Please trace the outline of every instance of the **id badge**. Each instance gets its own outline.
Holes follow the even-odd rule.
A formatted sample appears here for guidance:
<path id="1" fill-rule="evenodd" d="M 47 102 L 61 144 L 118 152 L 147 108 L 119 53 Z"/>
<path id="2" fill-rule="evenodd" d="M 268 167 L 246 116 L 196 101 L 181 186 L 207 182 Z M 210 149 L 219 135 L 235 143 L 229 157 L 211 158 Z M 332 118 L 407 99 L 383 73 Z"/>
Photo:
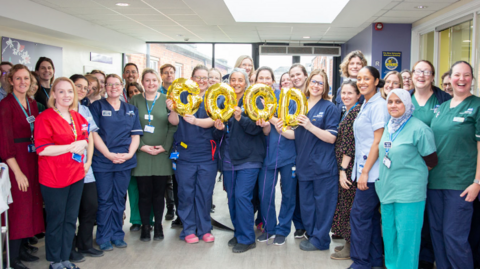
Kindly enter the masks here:
<path id="1" fill-rule="evenodd" d="M 179 153 L 177 152 L 172 152 L 170 155 L 170 159 L 173 160 L 174 160 L 178 159 L 179 155 Z"/>
<path id="2" fill-rule="evenodd" d="M 72 159 L 79 163 L 80 163 L 82 162 L 81 155 L 74 153 L 72 153 Z"/>
<path id="3" fill-rule="evenodd" d="M 391 161 L 386 155 L 383 160 L 383 164 L 388 168 L 392 167 L 391 166 Z"/>
<path id="4" fill-rule="evenodd" d="M 148 133 L 154 133 L 154 131 L 155 127 L 150 125 L 145 125 L 144 131 Z"/>
<path id="5" fill-rule="evenodd" d="M 175 172 L 176 170 L 176 163 L 174 162 L 172 162 L 172 167 Z"/>
<path id="6" fill-rule="evenodd" d="M 144 118 L 146 119 L 144 120 L 151 120 L 149 121 L 153 120 L 153 115 L 151 115 L 145 114 Z"/>
<path id="7" fill-rule="evenodd" d="M 32 123 L 35 122 L 35 118 L 33 115 L 26 118 L 26 119 L 28 123 Z"/>
<path id="8" fill-rule="evenodd" d="M 390 149 L 392 145 L 392 142 L 384 142 L 384 148 L 386 149 Z"/>
<path id="9" fill-rule="evenodd" d="M 31 153 L 35 153 L 36 151 L 35 145 L 34 144 L 30 144 L 29 146 L 28 144 L 28 152 Z"/>

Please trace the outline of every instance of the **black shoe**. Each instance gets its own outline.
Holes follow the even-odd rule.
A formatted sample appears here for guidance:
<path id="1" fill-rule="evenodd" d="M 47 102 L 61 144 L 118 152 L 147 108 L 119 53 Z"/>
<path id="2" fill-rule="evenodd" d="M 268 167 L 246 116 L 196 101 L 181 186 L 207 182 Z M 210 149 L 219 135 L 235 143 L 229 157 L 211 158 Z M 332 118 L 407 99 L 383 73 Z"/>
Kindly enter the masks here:
<path id="1" fill-rule="evenodd" d="M 343 237 L 338 235 L 332 234 L 331 238 L 333 239 L 331 240 L 336 240 L 345 239 Z"/>
<path id="2" fill-rule="evenodd" d="M 165 216 L 165 220 L 173 220 L 175 213 L 175 212 L 174 208 L 167 208 L 167 212 Z"/>
<path id="3" fill-rule="evenodd" d="M 235 253 L 242 253 L 247 251 L 256 247 L 256 243 L 254 241 L 254 243 L 247 245 L 238 243 L 233 247 L 232 252 Z"/>
<path id="4" fill-rule="evenodd" d="M 23 244 L 25 245 L 20 246 L 25 249 L 28 254 L 33 254 L 37 252 L 38 252 L 38 248 L 30 245 L 28 244 Z"/>
<path id="5" fill-rule="evenodd" d="M 45 233 L 40 233 L 34 236 L 38 239 L 41 239 L 45 237 Z"/>
<path id="6" fill-rule="evenodd" d="M 163 230 L 163 226 L 159 223 L 157 224 L 156 222 L 154 230 L 154 235 L 153 240 L 156 241 L 163 240 L 164 238 Z"/>
<path id="7" fill-rule="evenodd" d="M 145 225 L 141 226 L 141 233 L 140 240 L 144 242 L 152 241 L 151 240 L 150 225 Z"/>
<path id="8" fill-rule="evenodd" d="M 16 261 L 12 261 L 11 266 L 11 268 L 16 269 L 30 269 L 24 265 L 19 259 L 14 260 Z"/>
<path id="9" fill-rule="evenodd" d="M 419 261 L 419 267 L 417 268 L 422 269 L 432 269 L 434 268 L 434 264 L 429 262 L 423 261 Z"/>
<path id="10" fill-rule="evenodd" d="M 306 235 L 306 230 L 302 229 L 299 229 L 295 231 L 294 236 L 295 239 L 300 239 L 304 238 L 305 233 Z"/>
<path id="11" fill-rule="evenodd" d="M 179 228 L 183 227 L 183 224 L 179 217 L 177 217 L 172 223 L 171 227 L 174 228 Z"/>
<path id="12" fill-rule="evenodd" d="M 39 258 L 28 253 L 25 248 L 20 248 L 19 257 L 19 258 L 21 261 L 30 262 L 38 262 L 39 260 Z"/>
<path id="13" fill-rule="evenodd" d="M 38 242 L 38 238 L 35 236 L 28 238 L 28 244 L 32 245 L 36 245 Z"/>
<path id="14" fill-rule="evenodd" d="M 130 231 L 140 231 L 141 229 L 141 225 L 139 224 L 132 224 L 131 228 L 130 226 Z"/>
<path id="15" fill-rule="evenodd" d="M 228 245 L 229 247 L 233 247 L 238 244 L 238 242 L 236 238 L 234 236 L 232 239 L 228 241 Z"/>
<path id="16" fill-rule="evenodd" d="M 100 257 L 104 256 L 104 252 L 102 250 L 94 249 L 96 248 L 91 248 L 87 250 L 79 250 L 79 252 L 85 256 L 94 257 Z"/>
<path id="17" fill-rule="evenodd" d="M 72 262 L 79 263 L 85 261 L 85 259 L 84 255 L 76 251 L 72 250 L 69 257 L 69 261 Z"/>

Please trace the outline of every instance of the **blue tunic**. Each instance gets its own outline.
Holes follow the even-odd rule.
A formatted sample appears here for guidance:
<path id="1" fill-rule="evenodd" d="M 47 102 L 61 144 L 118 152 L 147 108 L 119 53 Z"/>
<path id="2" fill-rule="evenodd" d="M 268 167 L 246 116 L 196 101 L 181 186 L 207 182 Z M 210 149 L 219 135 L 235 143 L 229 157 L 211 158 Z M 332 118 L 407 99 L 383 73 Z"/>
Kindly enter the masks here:
<path id="1" fill-rule="evenodd" d="M 89 132 L 94 132 L 98 131 L 98 128 L 96 124 L 88 107 L 87 107 L 83 105 L 79 105 L 78 112 L 88 121 L 89 127 Z M 95 182 L 95 178 L 92 170 L 91 166 L 85 176 L 84 183 L 88 183 Z M 84 154 L 85 156 L 83 159 L 85 164 L 87 161 L 87 151 L 86 149 Z"/>
<path id="2" fill-rule="evenodd" d="M 93 118 L 99 128 L 97 132 L 111 153 L 128 153 L 130 145 L 132 141 L 131 135 L 143 135 L 143 133 L 139 119 L 138 110 L 135 106 L 124 102 L 120 102 L 120 109 L 117 111 L 108 103 L 106 99 L 101 99 L 91 104 L 90 109 Z M 95 148 L 92 164 L 93 170 L 96 172 L 109 172 L 120 171 L 135 168 L 137 163 L 135 154 L 132 158 L 121 164 L 114 164 Z"/>

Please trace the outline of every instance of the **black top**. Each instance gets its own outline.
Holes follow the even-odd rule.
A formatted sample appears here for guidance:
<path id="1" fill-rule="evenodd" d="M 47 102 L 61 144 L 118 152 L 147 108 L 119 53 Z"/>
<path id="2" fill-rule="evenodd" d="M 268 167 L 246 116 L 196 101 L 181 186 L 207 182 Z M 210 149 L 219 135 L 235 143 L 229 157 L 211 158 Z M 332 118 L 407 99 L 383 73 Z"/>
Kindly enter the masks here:
<path id="1" fill-rule="evenodd" d="M 38 101 L 36 102 L 41 104 L 45 107 L 47 107 L 47 103 L 49 98 L 50 92 L 50 88 L 44 88 L 44 87 L 39 85 L 39 87 L 35 95 L 35 100 Z"/>

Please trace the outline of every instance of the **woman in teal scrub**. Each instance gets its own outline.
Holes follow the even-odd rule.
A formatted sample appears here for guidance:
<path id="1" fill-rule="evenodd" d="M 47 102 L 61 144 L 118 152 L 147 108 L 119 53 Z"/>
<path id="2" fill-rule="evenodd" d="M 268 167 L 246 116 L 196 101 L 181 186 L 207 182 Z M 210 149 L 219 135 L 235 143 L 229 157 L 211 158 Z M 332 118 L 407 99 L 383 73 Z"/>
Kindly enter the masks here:
<path id="1" fill-rule="evenodd" d="M 380 166 L 380 173 L 379 180 L 375 182 L 375 188 L 381 204 L 383 237 L 385 254 L 385 266 L 390 269 L 400 268 L 405 269 L 414 269 L 418 268 L 421 234 L 425 205 L 428 176 L 428 170 L 435 166 L 438 162 L 432 130 L 420 120 L 412 116 L 414 109 L 410 95 L 406 90 L 398 88 L 391 91 L 387 97 L 387 108 L 391 117 L 386 126 L 379 145 L 379 160 L 383 162 Z"/>
<path id="2" fill-rule="evenodd" d="M 473 211 L 473 202 L 477 197 L 480 190 L 479 180 L 480 176 L 480 160 L 479 156 L 480 140 L 480 98 L 471 94 L 471 90 L 473 78 L 473 69 L 467 62 L 459 61 L 454 64 L 450 70 L 451 82 L 454 92 L 454 97 L 440 106 L 432 121 L 431 125 L 435 138 L 439 162 L 437 166 L 430 171 L 427 194 L 428 215 L 430 220 L 430 228 L 437 268 L 473 268 L 473 261 L 471 248 L 468 239 L 470 231 Z"/>

